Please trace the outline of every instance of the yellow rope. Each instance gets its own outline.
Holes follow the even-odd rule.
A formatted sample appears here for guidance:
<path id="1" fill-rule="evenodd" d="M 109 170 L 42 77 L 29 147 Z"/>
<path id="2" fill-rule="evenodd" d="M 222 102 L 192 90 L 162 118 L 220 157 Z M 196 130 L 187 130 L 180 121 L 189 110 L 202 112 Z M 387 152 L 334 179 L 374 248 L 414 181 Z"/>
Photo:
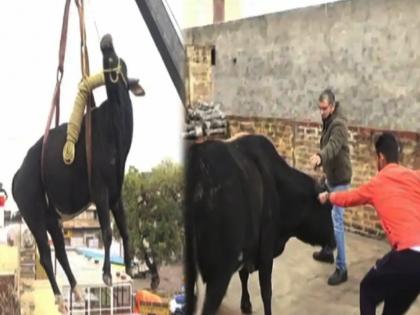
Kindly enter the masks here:
<path id="1" fill-rule="evenodd" d="M 78 140 L 79 135 L 83 118 L 85 107 L 87 103 L 90 92 L 94 89 L 105 84 L 104 72 L 99 73 L 94 75 L 83 79 L 79 84 L 79 90 L 74 103 L 73 111 L 71 115 L 70 120 L 67 127 L 67 137 L 66 142 L 64 146 L 63 153 L 63 159 L 65 164 L 69 165 L 73 163 L 75 155 L 75 144 Z"/>

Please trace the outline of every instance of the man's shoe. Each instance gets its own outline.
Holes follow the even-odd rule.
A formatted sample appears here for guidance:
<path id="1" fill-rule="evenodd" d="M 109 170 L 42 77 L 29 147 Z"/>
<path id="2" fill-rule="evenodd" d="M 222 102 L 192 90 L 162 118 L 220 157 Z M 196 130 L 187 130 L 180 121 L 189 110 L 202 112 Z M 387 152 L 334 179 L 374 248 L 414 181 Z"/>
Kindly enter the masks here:
<path id="1" fill-rule="evenodd" d="M 314 252 L 313 255 L 313 259 L 317 261 L 322 262 L 333 264 L 334 262 L 334 256 L 332 252 L 322 249 L 318 252 Z"/>
<path id="2" fill-rule="evenodd" d="M 338 285 L 342 283 L 347 281 L 348 278 L 347 271 L 345 268 L 344 270 L 336 268 L 335 272 L 329 277 L 328 281 L 328 285 L 334 286 L 332 285 Z"/>

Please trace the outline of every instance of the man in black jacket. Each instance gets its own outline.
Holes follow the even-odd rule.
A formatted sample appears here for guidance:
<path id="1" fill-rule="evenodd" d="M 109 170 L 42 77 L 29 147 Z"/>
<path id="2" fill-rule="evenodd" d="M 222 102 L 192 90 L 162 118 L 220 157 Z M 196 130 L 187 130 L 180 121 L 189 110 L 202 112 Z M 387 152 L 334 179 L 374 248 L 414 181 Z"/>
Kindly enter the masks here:
<path id="1" fill-rule="evenodd" d="M 322 166 L 326 175 L 327 185 L 330 191 L 343 191 L 348 189 L 351 181 L 352 173 L 348 140 L 348 134 L 347 121 L 338 102 L 335 101 L 335 95 L 331 90 L 327 89 L 320 94 L 319 99 L 319 107 L 321 114 L 323 125 L 320 143 L 320 151 L 312 156 L 311 155 L 310 161 L 313 167 L 317 167 Z M 328 285 L 337 285 L 347 280 L 347 270 L 345 254 L 344 219 L 344 208 L 340 207 L 334 206 L 332 212 L 333 223 L 337 247 L 336 268 L 333 274 L 328 278 Z M 333 246 L 323 247 L 320 252 L 315 252 L 313 258 L 318 261 L 334 263 Z"/>

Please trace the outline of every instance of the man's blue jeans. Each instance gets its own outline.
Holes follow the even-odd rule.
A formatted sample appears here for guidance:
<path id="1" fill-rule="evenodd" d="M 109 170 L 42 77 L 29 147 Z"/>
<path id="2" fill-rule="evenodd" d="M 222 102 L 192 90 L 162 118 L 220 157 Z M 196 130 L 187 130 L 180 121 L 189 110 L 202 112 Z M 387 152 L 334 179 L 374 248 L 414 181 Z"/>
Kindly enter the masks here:
<path id="1" fill-rule="evenodd" d="M 344 208 L 336 206 L 333 206 L 332 213 L 332 218 L 337 248 L 336 265 L 338 269 L 343 270 L 347 269 L 346 268 L 345 241 L 344 228 Z M 344 191 L 349 189 L 349 185 L 345 185 L 331 186 L 327 183 L 328 189 L 332 192 Z"/>

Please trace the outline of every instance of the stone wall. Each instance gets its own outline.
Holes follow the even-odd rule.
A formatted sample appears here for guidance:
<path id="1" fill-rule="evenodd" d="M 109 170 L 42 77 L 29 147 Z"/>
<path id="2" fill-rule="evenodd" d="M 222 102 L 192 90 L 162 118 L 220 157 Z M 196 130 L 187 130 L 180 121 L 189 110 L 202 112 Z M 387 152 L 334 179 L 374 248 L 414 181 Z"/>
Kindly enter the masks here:
<path id="1" fill-rule="evenodd" d="M 420 0 L 348 0 L 325 5 L 277 13 L 230 22 L 185 30 L 186 44 L 216 48 L 216 64 L 212 67 L 212 90 L 206 90 L 204 97 L 223 104 L 226 113 L 248 117 L 274 117 L 305 121 L 318 121 L 317 97 L 324 88 L 331 86 L 348 114 L 350 125 L 420 132 L 419 114 L 420 104 L 420 36 L 416 35 L 420 27 Z"/>

